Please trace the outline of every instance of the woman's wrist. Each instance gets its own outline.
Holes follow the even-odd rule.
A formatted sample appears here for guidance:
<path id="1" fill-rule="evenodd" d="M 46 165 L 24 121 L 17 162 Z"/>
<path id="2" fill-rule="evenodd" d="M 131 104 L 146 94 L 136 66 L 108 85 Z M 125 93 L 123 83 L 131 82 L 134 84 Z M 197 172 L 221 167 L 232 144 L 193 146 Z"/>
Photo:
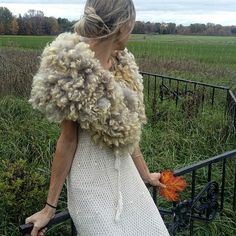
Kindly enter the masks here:
<path id="1" fill-rule="evenodd" d="M 51 218 L 55 215 L 56 209 L 51 207 L 50 206 L 46 204 L 43 210 L 44 210 L 45 214 L 50 218 Z"/>
<path id="2" fill-rule="evenodd" d="M 142 176 L 142 181 L 143 179 L 144 183 L 149 184 L 151 184 L 149 183 L 153 180 L 151 179 L 151 175 L 152 174 L 148 173 L 144 176 Z"/>
<path id="3" fill-rule="evenodd" d="M 57 207 L 47 202 L 46 201 L 46 205 L 50 206 L 51 208 L 56 209 Z"/>
<path id="4" fill-rule="evenodd" d="M 155 186 L 156 178 L 156 174 L 158 173 L 154 172 L 152 173 L 150 173 L 149 176 L 148 183 Z"/>

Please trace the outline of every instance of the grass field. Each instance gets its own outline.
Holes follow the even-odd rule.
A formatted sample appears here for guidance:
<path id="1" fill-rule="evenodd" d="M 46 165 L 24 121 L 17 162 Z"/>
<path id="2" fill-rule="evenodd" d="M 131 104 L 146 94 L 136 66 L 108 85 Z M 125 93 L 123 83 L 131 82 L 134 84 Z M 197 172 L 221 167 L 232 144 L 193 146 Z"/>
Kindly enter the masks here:
<path id="1" fill-rule="evenodd" d="M 142 70 L 150 71 L 161 74 L 176 76 L 198 81 L 202 81 L 220 85 L 225 85 L 234 88 L 236 87 L 236 56 L 236 37 L 219 37 L 197 36 L 142 36 L 138 35 L 131 38 L 129 45 L 129 49 L 134 53 Z"/>
<path id="2" fill-rule="evenodd" d="M 59 126 L 48 122 L 41 113 L 33 110 L 27 101 L 33 76 L 37 70 L 39 63 L 39 56 L 44 46 L 53 39 L 53 37 L 9 36 L 0 36 L 0 97 L 0 207 L 3 211 L 4 218 L 0 223 L 0 235 L 7 236 L 17 236 L 17 226 L 22 223 L 25 217 L 40 209 L 44 203 L 49 183 L 50 167 L 56 141 L 59 134 Z M 191 116 L 180 106 L 176 108 L 174 102 L 166 100 L 162 103 L 158 99 L 158 119 L 155 123 L 149 122 L 145 127 L 142 134 L 141 147 L 149 167 L 151 171 L 159 171 L 165 169 L 176 169 L 235 148 L 235 137 L 230 120 L 225 120 L 223 106 L 212 107 L 207 105 L 200 114 Z M 236 89 L 236 37 L 178 36 L 166 36 L 132 35 L 129 42 L 128 47 L 134 54 L 140 67 L 140 70 L 179 77 L 216 84 L 225 85 Z M 223 217 L 219 217 L 210 224 L 199 223 L 195 229 L 194 235 L 204 236 L 213 235 L 236 235 L 236 215 L 226 203 Z M 231 167 L 236 163 L 230 162 L 227 169 L 226 197 L 231 201 L 234 174 Z M 68 235 L 68 225 L 49 232 L 49 236 Z M 66 206 L 66 189 L 64 188 L 59 201 L 59 208 L 63 210 Z M 207 173 L 205 169 L 197 174 L 199 181 L 198 190 L 202 189 L 201 180 L 207 177 Z M 221 166 L 216 167 L 213 174 L 214 179 L 218 180 L 221 173 Z M 152 114 L 150 107 L 150 103 L 146 100 L 146 110 L 150 122 Z M 9 182 L 13 183 L 12 187 L 7 184 Z M 26 194 L 21 194 L 23 188 Z M 223 99 L 219 95 L 218 99 Z"/>
<path id="3" fill-rule="evenodd" d="M 162 74 L 176 76 L 186 78 L 193 80 L 208 82 L 220 85 L 225 85 L 236 89 L 236 37 L 208 36 L 155 35 L 132 35 L 128 46 L 129 50 L 134 54 L 136 58 L 141 70 Z M 11 47 L 18 47 L 28 49 L 36 49 L 41 51 L 47 43 L 52 41 L 55 37 L 51 36 L 41 36 L 37 37 L 27 36 L 0 36 L 0 47 L 10 46 Z"/>
<path id="4" fill-rule="evenodd" d="M 41 49 L 45 47 L 47 43 L 52 41 L 55 37 L 49 36 L 36 36 L 38 37 L 32 36 L 0 36 L 0 47 L 13 47 L 31 49 Z"/>

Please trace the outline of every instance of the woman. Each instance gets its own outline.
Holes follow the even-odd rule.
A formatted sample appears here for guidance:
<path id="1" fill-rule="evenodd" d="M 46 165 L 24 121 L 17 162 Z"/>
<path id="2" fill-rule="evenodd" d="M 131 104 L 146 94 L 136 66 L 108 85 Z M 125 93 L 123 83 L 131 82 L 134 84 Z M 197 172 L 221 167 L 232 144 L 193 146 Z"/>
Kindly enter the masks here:
<path id="1" fill-rule="evenodd" d="M 139 147 L 139 143 L 142 125 L 146 123 L 145 111 L 143 101 L 143 89 L 142 80 L 132 54 L 125 47 L 130 33 L 134 27 L 135 19 L 135 10 L 132 0 L 87 0 L 83 17 L 75 26 L 75 33 L 65 33 L 60 35 L 44 50 L 40 67 L 34 78 L 30 101 L 33 107 L 45 112 L 49 120 L 61 123 L 61 134 L 57 142 L 55 156 L 53 160 L 49 191 L 46 204 L 42 210 L 27 218 L 25 222 L 34 224 L 31 236 L 44 235 L 46 231 L 45 226 L 54 215 L 60 193 L 65 179 L 67 180 L 68 209 L 79 235 L 169 235 L 162 219 L 144 183 L 149 183 L 155 186 L 166 187 L 159 182 L 160 173 L 150 173 L 144 160 Z"/>

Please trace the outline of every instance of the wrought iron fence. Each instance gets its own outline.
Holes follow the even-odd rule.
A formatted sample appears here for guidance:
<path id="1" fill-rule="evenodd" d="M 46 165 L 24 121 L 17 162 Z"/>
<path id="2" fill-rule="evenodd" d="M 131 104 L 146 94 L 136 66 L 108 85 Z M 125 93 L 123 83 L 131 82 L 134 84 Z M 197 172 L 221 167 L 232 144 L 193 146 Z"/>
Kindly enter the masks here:
<path id="1" fill-rule="evenodd" d="M 171 235 L 175 235 L 184 230 L 189 232 L 189 235 L 193 235 L 195 221 L 203 221 L 208 222 L 213 220 L 218 213 L 222 214 L 225 202 L 231 199 L 232 208 L 235 212 L 236 206 L 236 149 L 231 151 L 185 167 L 174 172 L 176 176 L 190 175 L 191 183 L 189 192 L 191 196 L 185 196 L 185 200 L 173 203 L 168 207 L 159 206 L 157 189 L 153 186 L 147 185 L 156 204 L 165 221 Z M 226 117 L 230 116 L 232 118 L 234 129 L 236 129 L 236 98 L 233 92 L 228 88 L 223 86 L 219 86 L 198 82 L 170 77 L 142 72 L 144 79 L 144 87 L 147 101 L 152 102 L 152 107 L 153 119 L 156 120 L 157 104 L 166 100 L 173 100 L 177 107 L 181 99 L 187 96 L 190 97 L 197 108 L 203 110 L 208 103 L 211 107 L 220 106 Z M 71 220 L 71 236 L 77 235 L 75 227 L 71 219 L 68 211 L 57 213 L 49 223 L 47 227 L 67 221 Z M 228 162 L 233 169 L 232 188 L 233 194 L 232 198 L 225 198 L 226 168 Z M 19 227 L 23 236 L 32 230 L 32 224 L 24 224 Z M 197 176 L 203 169 L 206 174 L 205 182 L 199 184 L 201 189 L 197 188 L 198 185 Z M 221 176 L 215 177 L 212 170 L 218 164 L 217 168 L 221 168 Z M 169 216 L 170 220 L 167 219 Z"/>
<path id="2" fill-rule="evenodd" d="M 191 175 L 191 184 L 190 197 L 184 200 L 177 203 L 173 203 L 173 205 L 169 210 L 158 208 L 165 219 L 165 215 L 172 215 L 172 220 L 169 224 L 169 232 L 173 235 L 186 229 L 190 230 L 189 231 L 189 235 L 193 235 L 194 225 L 194 221 L 197 220 L 208 222 L 214 219 L 217 214 L 223 214 L 224 205 L 226 202 L 231 205 L 233 211 L 236 211 L 236 149 L 222 154 L 179 169 L 174 172 L 176 176 L 181 176 L 189 174 Z M 225 198 L 225 187 L 227 171 L 226 170 L 227 163 L 229 163 L 229 168 L 232 168 L 234 173 L 232 180 L 232 191 L 233 195 L 229 197 Z M 201 188 L 196 191 L 197 179 L 197 173 L 204 169 L 206 170 L 206 182 Z M 212 170 L 216 164 L 220 164 L 221 168 L 221 176 L 212 176 Z M 156 192 L 153 199 L 157 199 L 157 194 Z M 216 167 L 219 168 L 219 165 Z"/>
<path id="3" fill-rule="evenodd" d="M 191 173 L 191 190 L 189 198 L 179 202 L 173 203 L 172 207 L 168 209 L 158 207 L 161 214 L 164 220 L 166 216 L 171 216 L 171 222 L 166 223 L 169 231 L 171 235 L 176 235 L 177 233 L 187 229 L 189 230 L 189 235 L 193 235 L 194 225 L 195 220 L 208 222 L 214 219 L 217 214 L 223 212 L 225 201 L 225 191 L 226 169 L 226 165 L 230 160 L 234 160 L 234 170 L 233 189 L 233 195 L 231 199 L 232 211 L 236 210 L 236 162 L 236 149 L 197 163 L 179 169 L 174 172 L 176 176 L 182 176 Z M 53 225 L 58 224 L 70 219 L 71 220 L 71 235 L 73 236 L 77 235 L 75 227 L 72 220 L 70 218 L 69 212 L 67 210 L 63 212 L 57 213 L 47 226 L 49 228 Z M 207 181 L 200 191 L 196 192 L 197 178 L 196 178 L 198 171 L 204 168 L 207 168 Z M 222 166 L 222 171 L 220 181 L 220 183 L 212 177 L 212 168 L 219 162 Z M 158 206 L 158 196 L 157 189 L 151 185 L 147 185 L 156 204 Z M 20 226 L 20 232 L 24 235 L 32 231 L 32 224 L 25 224 Z"/>
<path id="4" fill-rule="evenodd" d="M 227 87 L 223 86 L 219 86 L 205 83 L 166 76 L 144 72 L 140 72 L 143 76 L 144 80 L 144 89 L 145 97 L 147 104 L 151 104 L 153 116 L 153 120 L 156 121 L 157 114 L 158 102 L 162 102 L 165 100 L 173 100 L 177 107 L 182 99 L 182 102 L 184 98 L 188 98 L 188 106 L 194 106 L 196 110 L 196 114 L 202 112 L 205 106 L 215 107 L 218 106 L 223 107 L 223 111 L 226 111 L 227 104 L 229 105 L 231 94 L 233 97 L 233 92 Z M 186 104 L 181 103 L 185 106 Z"/>
<path id="5" fill-rule="evenodd" d="M 69 220 L 70 220 L 71 226 L 71 234 L 72 236 L 76 236 L 77 234 L 76 229 L 68 211 L 69 210 L 65 210 L 65 211 L 57 213 L 56 213 L 54 218 L 47 224 L 47 228 L 49 228 L 55 225 L 60 224 Z M 19 230 L 22 235 L 30 234 L 33 228 L 33 225 L 31 224 L 23 224 L 19 226 Z"/>
<path id="6" fill-rule="evenodd" d="M 236 132 L 236 98 L 234 94 L 231 90 L 228 90 L 227 93 L 227 100 L 226 105 L 227 103 L 225 113 L 230 115 L 233 119 L 233 126 Z"/>

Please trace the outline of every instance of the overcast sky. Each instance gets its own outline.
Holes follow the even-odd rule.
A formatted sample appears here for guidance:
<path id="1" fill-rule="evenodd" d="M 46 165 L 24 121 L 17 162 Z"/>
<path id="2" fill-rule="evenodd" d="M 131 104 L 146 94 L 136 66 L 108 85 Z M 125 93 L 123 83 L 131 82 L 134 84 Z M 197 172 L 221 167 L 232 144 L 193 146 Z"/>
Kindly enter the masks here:
<path id="1" fill-rule="evenodd" d="M 192 23 L 207 23 L 209 22 L 224 25 L 236 25 L 236 0 L 164 0 L 133 0 L 137 11 L 137 20 L 156 22 L 173 22 L 177 24 L 181 24 L 188 25 Z M 29 9 L 42 10 L 46 16 L 63 17 L 72 20 L 78 20 L 80 17 L 83 11 L 84 4 L 86 0 L 24 0 L 0 0 L 0 6 L 7 7 L 15 15 L 26 13 Z"/>

